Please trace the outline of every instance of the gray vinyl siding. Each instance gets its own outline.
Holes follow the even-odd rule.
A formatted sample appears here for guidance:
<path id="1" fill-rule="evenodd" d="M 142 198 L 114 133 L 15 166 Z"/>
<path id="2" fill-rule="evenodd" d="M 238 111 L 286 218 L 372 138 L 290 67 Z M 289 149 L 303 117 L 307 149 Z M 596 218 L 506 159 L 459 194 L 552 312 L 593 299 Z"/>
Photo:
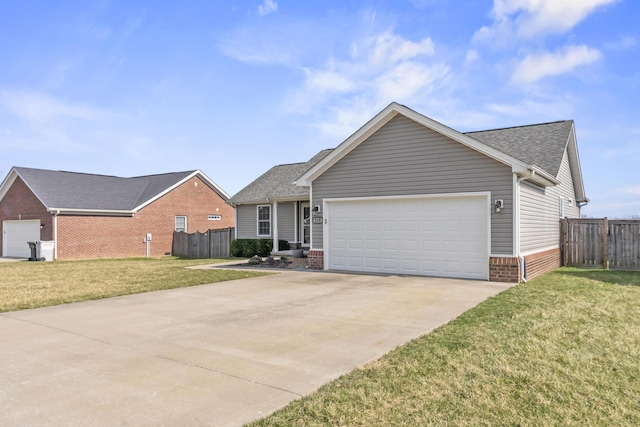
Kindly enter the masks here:
<path id="1" fill-rule="evenodd" d="M 520 196 L 521 204 L 520 227 L 521 231 L 520 240 L 521 252 L 525 254 L 559 246 L 560 236 L 560 206 L 561 196 L 564 203 L 564 216 L 572 218 L 580 217 L 580 209 L 576 203 L 574 186 L 567 153 L 565 151 L 558 176 L 559 185 L 545 188 L 538 187 L 525 181 L 520 184 Z"/>
<path id="2" fill-rule="evenodd" d="M 273 238 L 273 229 L 270 236 L 257 236 L 257 205 L 253 204 L 251 205 L 239 205 L 236 207 L 237 215 L 237 222 L 236 226 L 238 230 L 238 238 L 256 239 L 257 238 Z M 278 221 L 278 236 L 280 240 L 294 241 L 295 237 L 295 211 L 294 202 L 280 202 L 277 207 Z M 273 226 L 273 221 L 274 209 L 271 203 L 272 208 L 271 215 L 272 213 L 271 225 Z"/>
<path id="3" fill-rule="evenodd" d="M 239 205 L 236 207 L 237 217 L 237 222 L 236 226 L 238 231 L 237 237 L 243 239 L 252 239 L 261 238 L 265 236 L 257 236 L 257 205 Z"/>
<path id="4" fill-rule="evenodd" d="M 278 218 L 278 236 L 280 240 L 295 241 L 295 202 L 282 202 L 277 204 Z"/>
<path id="5" fill-rule="evenodd" d="M 329 169 L 312 183 L 312 205 L 321 204 L 324 198 L 362 197 L 472 192 L 491 192 L 491 200 L 503 198 L 505 208 L 499 213 L 491 212 L 491 254 L 513 254 L 513 228 L 512 224 L 513 204 L 513 185 L 511 168 L 402 116 L 397 116 L 371 136 Z M 323 246 L 322 224 L 312 224 L 312 247 L 320 250 Z"/>

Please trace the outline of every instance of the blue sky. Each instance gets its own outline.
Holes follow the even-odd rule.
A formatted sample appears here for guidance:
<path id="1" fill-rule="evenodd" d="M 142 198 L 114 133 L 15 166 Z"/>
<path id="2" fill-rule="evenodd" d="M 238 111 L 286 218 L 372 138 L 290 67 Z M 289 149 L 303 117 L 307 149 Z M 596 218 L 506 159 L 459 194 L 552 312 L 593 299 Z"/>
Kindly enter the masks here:
<path id="1" fill-rule="evenodd" d="M 3 0 L 0 4 L 0 178 L 16 166 L 127 176 L 200 169 L 232 195 L 273 165 L 307 160 L 320 149 L 335 147 L 393 100 L 460 131 L 468 131 L 570 119 L 575 121 L 586 191 L 591 202 L 582 212 L 587 216 L 640 217 L 640 2 L 632 0 L 456 0 L 334 1 L 325 0 L 185 1 L 65 1 Z"/>

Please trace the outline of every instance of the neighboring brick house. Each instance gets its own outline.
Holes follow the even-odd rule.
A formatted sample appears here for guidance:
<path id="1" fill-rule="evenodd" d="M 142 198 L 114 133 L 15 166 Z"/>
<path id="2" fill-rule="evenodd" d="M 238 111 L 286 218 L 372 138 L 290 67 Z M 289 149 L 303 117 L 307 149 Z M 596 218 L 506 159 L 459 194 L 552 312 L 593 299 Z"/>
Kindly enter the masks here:
<path id="1" fill-rule="evenodd" d="M 51 241 L 55 243 L 54 260 L 148 256 L 162 256 L 171 253 L 174 230 L 192 232 L 234 226 L 234 208 L 227 204 L 229 195 L 199 170 L 127 178 L 92 174 L 14 167 L 0 185 L 0 221 L 2 228 L 0 239 L 0 257 L 30 257 L 29 241 Z"/>

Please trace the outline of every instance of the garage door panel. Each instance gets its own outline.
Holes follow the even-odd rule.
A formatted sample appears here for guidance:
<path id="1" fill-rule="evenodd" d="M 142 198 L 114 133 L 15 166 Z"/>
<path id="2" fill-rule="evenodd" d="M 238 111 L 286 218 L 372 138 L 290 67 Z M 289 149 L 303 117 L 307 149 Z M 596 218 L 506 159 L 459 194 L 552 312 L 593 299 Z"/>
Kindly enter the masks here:
<path id="1" fill-rule="evenodd" d="M 417 240 L 402 240 L 401 243 L 401 247 L 403 251 L 416 251 L 416 253 L 419 249 L 419 241 Z"/>
<path id="2" fill-rule="evenodd" d="M 328 265 L 330 269 L 348 269 L 360 271 L 488 279 L 488 268 L 489 210 L 486 196 L 459 197 L 446 198 L 428 197 L 410 199 L 406 198 L 357 201 L 327 201 L 328 224 L 327 228 L 330 252 Z"/>
<path id="3" fill-rule="evenodd" d="M 377 257 L 371 258 L 373 257 L 368 257 L 370 258 L 365 258 L 365 267 L 369 268 L 373 268 L 375 269 L 380 268 L 380 259 Z"/>
<path id="4" fill-rule="evenodd" d="M 2 225 L 3 231 L 3 256 L 23 258 L 30 258 L 31 252 L 28 241 L 40 241 L 40 220 L 5 220 Z"/>
<path id="5" fill-rule="evenodd" d="M 363 267 L 363 261 L 362 257 L 349 257 L 348 260 L 348 264 L 350 267 L 359 268 Z"/>

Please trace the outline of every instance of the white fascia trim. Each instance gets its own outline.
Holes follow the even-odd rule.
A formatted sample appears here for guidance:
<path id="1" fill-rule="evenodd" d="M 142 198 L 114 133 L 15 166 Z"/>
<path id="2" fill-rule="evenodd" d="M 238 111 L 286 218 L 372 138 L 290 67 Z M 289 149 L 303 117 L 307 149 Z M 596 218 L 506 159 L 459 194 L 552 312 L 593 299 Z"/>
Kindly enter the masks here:
<path id="1" fill-rule="evenodd" d="M 491 193 L 487 191 L 483 191 L 481 192 L 444 193 L 421 194 L 409 195 L 377 196 L 357 197 L 335 198 L 325 198 L 322 202 L 340 202 L 363 201 L 388 200 L 415 199 L 423 199 L 454 198 L 485 197 L 490 200 Z"/>
<path id="2" fill-rule="evenodd" d="M 550 246 L 542 248 L 536 249 L 521 253 L 520 256 L 525 257 L 531 255 L 556 249 L 560 249 L 560 245 L 556 245 L 554 246 Z"/>
<path id="3" fill-rule="evenodd" d="M 22 177 L 17 170 L 13 167 L 3 182 L 0 186 L 0 200 L 2 200 L 8 191 L 14 183 L 17 177 L 20 177 L 23 182 L 31 192 L 45 208 L 47 206 L 41 198 L 33 189 L 29 184 L 27 180 Z"/>
<path id="4" fill-rule="evenodd" d="M 102 216 L 128 216 L 133 217 L 135 214 L 135 212 L 130 210 L 113 210 L 91 209 L 65 208 L 47 208 L 47 211 L 53 214 L 54 213 L 61 215 L 69 214 L 74 215 Z"/>
<path id="5" fill-rule="evenodd" d="M 298 179 L 294 183 L 299 186 L 310 186 L 312 181 L 323 173 L 339 160 L 351 151 L 399 113 L 411 120 L 498 161 L 513 168 L 513 172 L 526 170 L 533 167 L 525 163 L 459 132 L 402 105 L 393 102 L 342 143 L 328 155 Z"/>
<path id="6" fill-rule="evenodd" d="M 227 193 L 219 186 L 212 180 L 200 170 L 198 170 L 191 176 L 195 176 L 197 175 L 209 186 L 226 200 L 230 199 L 230 195 Z"/>
<path id="7" fill-rule="evenodd" d="M 163 191 L 152 198 L 146 201 L 140 205 L 134 208 L 133 211 L 136 212 L 172 191 L 176 188 L 180 186 L 192 178 L 196 176 L 200 177 L 206 184 L 220 195 L 227 201 L 231 197 L 225 192 L 203 173 L 199 170 L 197 170 L 192 173 L 175 184 L 169 187 Z"/>
<path id="8" fill-rule="evenodd" d="M 1 201 L 6 194 L 15 181 L 15 180 L 18 175 L 16 170 L 15 172 L 15 168 L 12 168 L 7 175 L 0 185 L 0 199 Z"/>
<path id="9" fill-rule="evenodd" d="M 269 204 L 273 202 L 280 202 L 278 203 L 287 202 L 306 202 L 310 200 L 309 198 L 300 196 L 298 197 L 292 197 L 274 198 L 270 197 L 266 199 L 257 200 L 251 201 L 246 201 L 234 203 L 229 203 L 230 205 L 235 207 L 243 205 L 252 205 L 265 204 Z"/>
<path id="10" fill-rule="evenodd" d="M 583 180 L 580 160 L 574 124 L 572 122 L 572 127 L 567 144 L 567 148 L 571 172 L 574 183 L 574 190 L 577 203 L 583 202 L 588 203 L 589 199 L 586 197 Z"/>

